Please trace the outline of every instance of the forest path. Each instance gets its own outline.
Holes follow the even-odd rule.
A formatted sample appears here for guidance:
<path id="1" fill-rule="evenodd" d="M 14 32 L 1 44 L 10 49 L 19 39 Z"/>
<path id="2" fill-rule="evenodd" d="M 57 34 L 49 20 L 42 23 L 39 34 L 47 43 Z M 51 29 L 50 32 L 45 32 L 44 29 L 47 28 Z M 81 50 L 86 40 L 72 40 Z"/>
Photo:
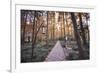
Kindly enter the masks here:
<path id="1" fill-rule="evenodd" d="M 62 47 L 60 41 L 58 40 L 57 42 L 50 52 L 45 60 L 46 61 L 62 61 L 66 60 L 66 54 L 69 54 L 64 52 L 66 52 L 66 49 Z"/>

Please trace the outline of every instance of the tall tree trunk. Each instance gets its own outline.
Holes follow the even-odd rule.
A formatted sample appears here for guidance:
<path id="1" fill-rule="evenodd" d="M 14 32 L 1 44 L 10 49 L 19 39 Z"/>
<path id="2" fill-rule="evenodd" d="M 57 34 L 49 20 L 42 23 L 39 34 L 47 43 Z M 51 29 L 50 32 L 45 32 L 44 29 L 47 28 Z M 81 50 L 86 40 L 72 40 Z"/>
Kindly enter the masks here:
<path id="1" fill-rule="evenodd" d="M 53 41 L 55 38 L 55 13 L 53 13 L 53 21 L 52 19 L 53 27 Z"/>
<path id="2" fill-rule="evenodd" d="M 23 31 L 22 40 L 22 44 L 24 44 L 25 40 L 25 32 L 27 19 L 27 13 L 25 13 L 26 18 L 24 18 L 24 19 L 23 23 L 24 21 L 23 27 Z"/>
<path id="3" fill-rule="evenodd" d="M 66 19 L 66 24 L 67 34 L 66 34 L 68 38 L 69 34 L 69 27 L 67 19 L 68 21 L 67 17 Z M 67 13 L 66 13 L 66 16 L 69 14 Z"/>
<path id="4" fill-rule="evenodd" d="M 23 44 L 23 30 L 24 20 L 24 16 L 25 14 L 23 10 L 21 10 L 21 44 Z"/>
<path id="5" fill-rule="evenodd" d="M 52 19 L 53 19 L 52 16 L 53 18 L 52 14 L 52 12 L 50 16 L 51 16 L 51 40 L 53 40 L 53 26 Z"/>
<path id="6" fill-rule="evenodd" d="M 32 57 L 33 59 L 34 47 L 34 35 L 35 31 L 34 33 L 35 29 L 34 31 L 35 25 L 35 21 L 36 15 L 35 17 L 36 12 L 34 12 L 34 19 L 33 24 L 32 28 L 33 26 L 32 35 Z"/>
<path id="7" fill-rule="evenodd" d="M 63 23 L 64 35 L 64 39 L 65 37 L 65 18 L 64 20 L 65 13 L 63 13 Z"/>
<path id="8" fill-rule="evenodd" d="M 74 13 L 71 12 L 71 17 L 73 24 L 74 30 L 74 34 L 77 42 L 79 53 L 79 59 L 84 59 L 84 54 L 83 47 L 79 34 L 77 30 L 77 25 Z"/>
<path id="9" fill-rule="evenodd" d="M 82 35 L 83 45 L 86 45 L 86 41 L 85 32 L 83 26 L 81 13 L 79 13 L 80 24 L 81 32 L 82 30 Z"/>
<path id="10" fill-rule="evenodd" d="M 60 26 L 61 30 L 61 34 L 60 38 L 62 38 L 63 34 L 62 33 L 62 23 L 61 19 L 62 21 L 62 17 L 60 17 L 60 21 L 61 23 L 60 24 L 61 28 Z"/>
<path id="11" fill-rule="evenodd" d="M 37 36 L 40 29 L 42 26 L 43 25 L 44 21 L 37 27 L 37 24 L 35 19 L 37 16 L 36 16 L 36 12 L 34 13 L 34 24 L 33 24 L 33 33 L 32 33 L 32 57 L 34 57 L 34 48 L 35 48 L 35 44 L 36 44 Z M 38 20 L 39 21 L 39 20 Z M 38 29 L 37 29 L 38 28 Z"/>
<path id="12" fill-rule="evenodd" d="M 87 31 L 88 37 L 87 35 L 88 40 L 87 38 L 89 44 L 90 38 L 89 28 L 88 19 L 89 21 L 89 17 L 88 13 L 84 16 L 86 16 L 87 27 Z"/>
<path id="13" fill-rule="evenodd" d="M 46 43 L 48 49 L 48 14 L 49 12 L 47 10 L 47 26 L 46 37 Z"/>

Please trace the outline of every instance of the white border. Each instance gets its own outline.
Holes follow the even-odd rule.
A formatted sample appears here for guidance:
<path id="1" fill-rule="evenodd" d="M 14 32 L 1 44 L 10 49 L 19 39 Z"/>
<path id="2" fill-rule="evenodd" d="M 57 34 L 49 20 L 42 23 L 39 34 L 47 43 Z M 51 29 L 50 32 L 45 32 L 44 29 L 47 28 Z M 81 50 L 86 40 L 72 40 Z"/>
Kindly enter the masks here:
<path id="1" fill-rule="evenodd" d="M 94 10 L 95 11 L 93 7 L 89 7 L 91 8 L 84 6 L 86 7 L 82 6 L 85 8 L 78 7 L 74 5 L 72 6 L 73 5 L 69 6 L 71 5 L 67 6 L 66 5 L 64 6 L 54 6 L 38 5 L 31 5 L 27 4 L 29 5 L 25 4 L 26 5 L 22 4 L 11 4 L 15 7 L 12 7 L 12 14 L 11 14 L 12 16 L 11 25 L 12 23 L 11 27 L 12 31 L 11 29 L 12 36 L 11 34 L 12 38 L 10 39 L 12 39 L 11 54 L 11 71 L 14 72 L 18 73 L 21 72 L 30 71 L 34 71 L 32 72 L 39 71 L 40 69 L 40 73 L 42 71 L 48 70 L 61 69 L 74 68 L 93 66 L 95 65 L 95 48 L 96 50 L 95 43 L 95 17 L 94 12 L 95 14 Z M 45 62 L 37 63 L 27 63 L 21 64 L 20 61 L 20 9 L 35 10 L 44 10 L 61 11 L 76 12 L 89 12 L 90 14 L 90 37 L 91 35 L 90 40 L 90 60 L 78 61 L 67 61 L 57 62 L 53 62 L 43 63 Z"/>

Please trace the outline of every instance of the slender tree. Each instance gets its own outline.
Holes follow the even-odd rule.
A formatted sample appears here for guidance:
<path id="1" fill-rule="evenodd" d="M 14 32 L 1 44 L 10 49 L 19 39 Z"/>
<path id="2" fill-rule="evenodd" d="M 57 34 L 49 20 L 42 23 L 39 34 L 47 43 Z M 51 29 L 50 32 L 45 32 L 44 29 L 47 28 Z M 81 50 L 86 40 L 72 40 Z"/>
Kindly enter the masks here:
<path id="1" fill-rule="evenodd" d="M 80 26 L 81 31 L 82 31 L 81 35 L 83 42 L 84 47 L 86 45 L 86 41 L 85 32 L 83 27 L 82 18 L 82 14 L 80 12 L 79 14 Z"/>
<path id="2" fill-rule="evenodd" d="M 35 11 L 34 12 L 34 19 L 33 26 L 32 39 L 32 59 L 34 56 L 34 50 L 37 38 L 38 33 L 40 30 L 40 29 L 42 26 L 44 22 L 43 20 L 37 27 L 37 23 L 36 22 L 41 20 L 39 18 L 41 15 L 38 14 L 42 13 L 42 17 L 43 17 L 43 11 L 37 11 L 39 12 Z"/>
<path id="3" fill-rule="evenodd" d="M 25 32 L 27 21 L 27 17 L 28 11 L 24 10 L 22 10 L 21 13 L 22 17 L 21 15 L 22 21 L 23 25 L 22 23 L 23 30 L 21 31 L 23 31 L 22 38 L 22 44 L 24 44 L 25 38 Z"/>
<path id="4" fill-rule="evenodd" d="M 77 42 L 79 53 L 79 59 L 84 59 L 84 54 L 83 47 L 80 36 L 77 30 L 77 24 L 74 13 L 71 12 L 71 17 L 74 29 L 74 34 Z"/>
<path id="5" fill-rule="evenodd" d="M 60 38 L 61 38 L 63 34 L 62 33 L 62 20 L 61 22 L 62 19 L 61 14 L 60 12 L 60 17 L 59 18 L 60 22 L 61 34 Z"/>
<path id="6" fill-rule="evenodd" d="M 47 49 L 48 47 L 48 36 L 49 38 L 48 33 L 48 17 L 49 11 L 45 12 L 47 13 L 47 28 L 46 35 L 46 39 Z"/>
<path id="7" fill-rule="evenodd" d="M 52 26 L 53 30 L 53 41 L 55 38 L 55 12 L 53 12 L 52 21 L 52 22 L 53 28 Z"/>
<path id="8" fill-rule="evenodd" d="M 88 22 L 90 17 L 89 18 L 89 13 L 87 13 L 85 14 L 87 25 L 87 31 L 88 37 L 87 37 L 89 42 L 90 38 L 90 37 L 89 34 L 90 36 L 89 30 L 89 26 Z"/>
<path id="9" fill-rule="evenodd" d="M 65 11 L 63 14 L 63 23 L 64 35 L 64 39 L 65 37 Z"/>
<path id="10" fill-rule="evenodd" d="M 33 26 L 32 35 L 32 56 L 33 58 L 34 46 L 34 33 L 35 21 L 36 16 L 35 15 L 36 11 L 34 11 L 34 17 L 33 24 L 32 28 Z"/>

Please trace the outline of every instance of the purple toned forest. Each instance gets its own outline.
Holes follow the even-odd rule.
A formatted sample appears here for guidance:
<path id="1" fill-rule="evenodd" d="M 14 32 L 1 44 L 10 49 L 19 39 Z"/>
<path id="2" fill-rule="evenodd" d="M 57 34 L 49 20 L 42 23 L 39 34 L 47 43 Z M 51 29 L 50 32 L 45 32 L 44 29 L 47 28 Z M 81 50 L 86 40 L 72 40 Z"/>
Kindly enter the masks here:
<path id="1" fill-rule="evenodd" d="M 61 61 L 84 60 L 89 60 L 90 56 L 90 38 L 89 29 L 90 21 L 90 17 L 89 13 L 79 12 L 69 12 L 51 11 L 47 11 L 29 10 L 22 10 L 20 11 L 21 15 L 20 17 L 21 23 L 20 22 L 21 29 L 20 34 L 21 32 L 21 63 L 34 62 L 40 62 L 57 61 Z"/>

